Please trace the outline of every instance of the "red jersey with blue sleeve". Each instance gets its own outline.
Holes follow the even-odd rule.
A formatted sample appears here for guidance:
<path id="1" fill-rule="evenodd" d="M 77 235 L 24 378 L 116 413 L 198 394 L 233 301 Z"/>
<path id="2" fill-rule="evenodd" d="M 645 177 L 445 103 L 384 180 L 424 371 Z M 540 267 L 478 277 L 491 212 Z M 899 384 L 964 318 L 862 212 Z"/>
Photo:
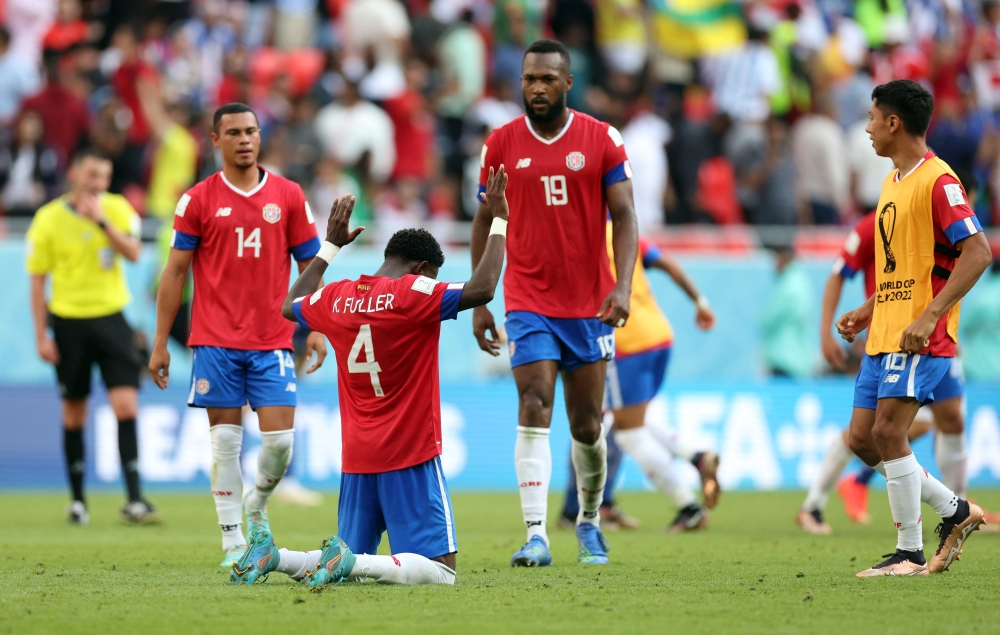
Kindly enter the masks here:
<path id="1" fill-rule="evenodd" d="M 961 253 L 957 247 L 958 243 L 974 234 L 982 232 L 982 228 L 974 211 L 968 203 L 966 192 L 960 182 L 950 174 L 943 174 L 936 180 L 932 190 L 932 209 L 934 233 L 934 270 L 930 280 L 934 297 L 941 292 Z M 942 357 L 954 357 L 956 352 L 956 344 L 948 332 L 948 314 L 940 319 L 929 339 L 931 344 L 927 350 L 931 355 Z M 934 156 L 931 152 L 926 158 Z"/>
<path id="2" fill-rule="evenodd" d="M 189 346 L 211 346 L 244 350 L 292 349 L 293 324 L 281 318 L 280 309 L 288 292 L 291 269 L 290 256 L 301 262 L 316 256 L 320 246 L 313 216 L 300 187 L 293 182 L 260 169 L 261 178 L 257 187 L 247 193 L 232 186 L 220 171 L 196 185 L 181 197 L 176 208 L 171 245 L 175 249 L 193 250 L 194 293 L 191 331 L 188 342 Z"/>
<path id="3" fill-rule="evenodd" d="M 845 279 L 851 279 L 859 272 L 863 273 L 866 299 L 874 295 L 876 286 L 875 279 L 875 232 L 876 212 L 872 211 L 861 218 L 852 229 L 845 242 L 833 266 L 832 273 L 840 276 Z"/>
<path id="4" fill-rule="evenodd" d="M 425 462 L 441 454 L 441 427 L 438 352 L 441 320 L 456 318 L 464 283 L 443 283 L 423 276 L 407 275 L 397 279 L 379 276 L 363 276 L 358 279 L 334 282 L 313 294 L 293 301 L 292 311 L 303 328 L 321 332 L 328 337 L 335 352 L 338 372 L 338 390 L 342 422 L 342 471 L 346 473 L 380 473 L 403 469 Z"/>
<path id="5" fill-rule="evenodd" d="M 616 129 L 589 116 L 571 110 L 566 126 L 555 138 L 547 140 L 536 134 L 527 117 L 521 117 L 495 130 L 486 141 L 481 154 L 480 192 L 484 192 L 489 170 L 504 165 L 509 178 L 506 193 L 509 205 L 509 222 L 506 247 L 507 257 L 504 284 L 506 310 L 531 312 L 554 318 L 594 318 L 604 299 L 614 287 L 605 241 L 606 200 L 605 188 L 632 176 L 621 135 Z"/>

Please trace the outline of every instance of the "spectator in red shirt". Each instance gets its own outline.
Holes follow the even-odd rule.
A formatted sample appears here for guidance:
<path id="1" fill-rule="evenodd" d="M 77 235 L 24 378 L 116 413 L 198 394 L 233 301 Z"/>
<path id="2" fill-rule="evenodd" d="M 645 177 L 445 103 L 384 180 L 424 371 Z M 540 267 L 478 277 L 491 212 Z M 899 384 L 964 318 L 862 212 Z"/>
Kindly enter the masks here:
<path id="1" fill-rule="evenodd" d="M 50 55 L 46 60 L 47 83 L 41 92 L 23 102 L 21 112 L 34 111 L 41 116 L 43 123 L 45 145 L 54 148 L 58 153 L 61 166 L 65 166 L 70 156 L 83 144 L 87 137 L 89 124 L 89 114 L 86 103 L 72 91 L 65 86 L 58 56 Z"/>
<path id="2" fill-rule="evenodd" d="M 427 101 L 421 91 L 426 86 L 428 71 L 426 64 L 418 59 L 411 59 L 407 62 L 405 72 L 406 90 L 401 94 L 382 103 L 394 125 L 396 154 L 396 162 L 392 174 L 393 179 L 412 178 L 421 181 L 427 180 L 430 176 L 434 146 L 435 121 L 427 106 Z"/>
<path id="3" fill-rule="evenodd" d="M 111 77 L 111 84 L 132 115 L 132 123 L 128 131 L 128 144 L 134 146 L 141 146 L 149 140 L 150 128 L 141 108 L 136 83 L 139 76 L 156 84 L 158 79 L 155 70 L 147 65 L 140 57 L 140 44 L 139 33 L 134 25 L 126 24 L 116 29 L 112 38 L 112 46 L 121 52 L 121 64 Z"/>
<path id="4" fill-rule="evenodd" d="M 82 18 L 82 8 L 79 0 L 59 0 L 56 19 L 43 38 L 43 49 L 47 51 L 63 52 L 75 45 L 81 44 L 91 39 L 91 28 Z"/>

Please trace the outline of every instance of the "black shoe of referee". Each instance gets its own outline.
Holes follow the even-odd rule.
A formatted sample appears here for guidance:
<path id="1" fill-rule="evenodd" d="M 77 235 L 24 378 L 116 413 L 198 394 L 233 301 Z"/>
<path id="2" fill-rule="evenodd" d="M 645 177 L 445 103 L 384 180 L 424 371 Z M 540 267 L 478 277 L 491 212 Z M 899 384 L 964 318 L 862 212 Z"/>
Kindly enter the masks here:
<path id="1" fill-rule="evenodd" d="M 126 524 L 145 525 L 162 523 L 162 518 L 148 502 L 143 500 L 138 500 L 125 503 L 121 511 L 121 522 Z"/>

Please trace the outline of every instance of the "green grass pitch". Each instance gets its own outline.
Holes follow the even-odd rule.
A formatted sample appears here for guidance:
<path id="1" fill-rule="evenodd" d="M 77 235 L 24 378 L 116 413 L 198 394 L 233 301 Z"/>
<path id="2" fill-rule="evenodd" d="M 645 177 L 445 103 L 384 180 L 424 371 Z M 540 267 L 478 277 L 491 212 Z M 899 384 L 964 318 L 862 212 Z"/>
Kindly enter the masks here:
<path id="1" fill-rule="evenodd" d="M 708 532 L 671 536 L 661 531 L 674 512 L 661 496 L 650 493 L 623 493 L 620 504 L 644 523 L 639 531 L 609 533 L 611 564 L 603 567 L 577 566 L 574 534 L 550 528 L 555 566 L 542 570 L 510 569 L 509 557 L 523 541 L 516 495 L 460 493 L 453 497 L 460 547 L 456 587 L 397 587 L 349 584 L 315 594 L 275 573 L 267 584 L 233 588 L 217 565 L 221 557 L 213 505 L 209 495 L 154 495 L 167 523 L 159 527 L 130 527 L 117 524 L 118 497 L 104 495 L 91 498 L 91 526 L 80 528 L 65 524 L 63 495 L 0 495 L 0 633 L 292 633 L 507 633 L 839 633 L 1000 633 L 1000 534 L 975 533 L 952 571 L 927 578 L 857 580 L 853 574 L 894 549 L 895 539 L 884 491 L 872 491 L 873 525 L 861 527 L 848 524 L 834 498 L 828 516 L 836 531 L 831 537 L 804 536 L 791 520 L 803 496 L 799 493 L 732 493 L 724 495 Z M 327 506 L 311 509 L 272 505 L 272 524 L 279 546 L 312 550 L 337 527 L 335 499 L 329 495 Z M 925 547 L 928 557 L 936 547 L 934 513 L 925 507 Z M 973 497 L 988 508 L 1000 509 L 1000 491 L 976 492 Z"/>

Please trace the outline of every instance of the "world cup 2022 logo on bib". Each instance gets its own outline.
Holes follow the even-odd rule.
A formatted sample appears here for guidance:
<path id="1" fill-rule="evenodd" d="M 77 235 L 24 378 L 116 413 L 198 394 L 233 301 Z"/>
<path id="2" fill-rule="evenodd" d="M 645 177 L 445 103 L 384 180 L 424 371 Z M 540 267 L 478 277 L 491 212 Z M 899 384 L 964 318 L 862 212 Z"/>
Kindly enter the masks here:
<path id="1" fill-rule="evenodd" d="M 281 208 L 275 204 L 268 204 L 263 207 L 263 216 L 264 220 L 272 224 L 273 224 L 279 221 L 281 216 Z"/>
<path id="2" fill-rule="evenodd" d="M 893 202 L 887 202 L 880 212 L 878 218 L 878 224 L 884 250 L 886 262 L 884 269 L 884 273 L 894 273 L 896 266 L 896 260 L 891 249 L 891 242 L 894 235 L 894 231 L 897 213 L 896 207 Z"/>
<path id="3" fill-rule="evenodd" d="M 581 152 L 575 151 L 568 154 L 566 158 L 566 163 L 568 168 L 574 171 L 580 171 L 585 165 L 585 157 Z"/>

